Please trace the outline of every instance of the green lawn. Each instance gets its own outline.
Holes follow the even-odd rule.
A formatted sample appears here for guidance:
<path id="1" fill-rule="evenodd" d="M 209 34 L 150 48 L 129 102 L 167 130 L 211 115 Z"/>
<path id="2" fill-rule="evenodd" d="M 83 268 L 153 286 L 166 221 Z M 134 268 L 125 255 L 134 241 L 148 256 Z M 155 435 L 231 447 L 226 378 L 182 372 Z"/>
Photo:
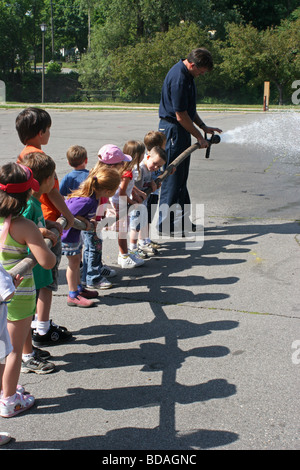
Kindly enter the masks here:
<path id="1" fill-rule="evenodd" d="M 83 110 L 114 110 L 112 109 L 121 110 L 151 110 L 155 111 L 158 110 L 158 104 L 140 103 L 105 102 L 95 102 L 89 103 L 85 102 L 67 103 L 24 103 L 9 102 L 0 104 L 0 108 L 10 109 L 11 108 L 24 108 L 30 106 L 34 106 L 46 108 L 72 110 L 80 109 Z M 199 103 L 196 108 L 203 111 L 220 112 L 236 111 L 258 112 L 263 111 L 263 104 L 259 105 L 246 105 L 211 104 Z M 292 105 L 288 106 L 270 105 L 269 111 L 291 111 L 300 112 L 300 106 Z"/>

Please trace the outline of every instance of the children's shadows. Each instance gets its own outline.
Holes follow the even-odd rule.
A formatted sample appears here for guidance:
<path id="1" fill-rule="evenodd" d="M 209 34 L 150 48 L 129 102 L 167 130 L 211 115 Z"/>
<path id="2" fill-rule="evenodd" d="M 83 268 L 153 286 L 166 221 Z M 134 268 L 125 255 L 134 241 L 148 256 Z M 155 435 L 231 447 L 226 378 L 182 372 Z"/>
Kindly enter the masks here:
<path id="1" fill-rule="evenodd" d="M 122 369 L 126 377 L 126 368 L 137 366 L 141 374 L 145 374 L 144 385 L 106 388 L 85 387 L 69 388 L 65 396 L 42 399 L 41 408 L 34 409 L 33 413 L 63 413 L 76 409 L 98 409 L 117 411 L 154 407 L 159 408 L 159 421 L 153 429 L 128 426 L 112 430 L 101 436 L 87 437 L 57 442 L 40 442 L 37 446 L 53 448 L 112 449 L 176 449 L 211 448 L 229 444 L 238 439 L 238 435 L 233 432 L 204 429 L 200 415 L 195 422 L 199 423 L 199 429 L 180 433 L 176 428 L 176 404 L 193 405 L 215 399 L 222 399 L 236 393 L 236 386 L 222 377 L 222 372 L 209 380 L 204 380 L 197 366 L 190 372 L 191 384 L 179 383 L 176 376 L 177 370 L 184 367 L 188 360 L 202 361 L 201 368 L 208 358 L 219 358 L 230 354 L 229 348 L 218 344 L 182 350 L 179 341 L 211 335 L 218 331 L 230 330 L 238 327 L 238 322 L 226 320 L 201 322 L 201 311 L 195 309 L 195 322 L 185 319 L 185 308 L 178 309 L 179 303 L 188 302 L 196 307 L 204 301 L 217 301 L 229 297 L 228 293 L 220 291 L 222 287 L 238 282 L 238 277 L 228 276 L 208 279 L 197 270 L 187 274 L 188 270 L 213 264 L 233 265 L 245 261 L 236 257 L 236 253 L 244 253 L 242 248 L 225 260 L 219 255 L 226 247 L 226 242 L 213 240 L 205 245 L 201 251 L 186 250 L 184 242 L 173 242 L 166 246 L 159 258 L 147 260 L 144 266 L 124 275 L 131 277 L 127 287 L 122 292 L 122 280 L 119 288 L 101 295 L 97 309 L 101 310 L 101 305 L 127 305 L 127 315 L 131 308 L 136 320 L 136 306 L 142 310 L 141 303 L 151 307 L 153 320 L 142 323 L 118 323 L 112 319 L 111 324 L 95 324 L 85 327 L 74 333 L 77 345 L 84 344 L 90 346 L 89 352 L 71 352 L 63 356 L 61 369 L 69 373 L 80 370 L 92 378 L 93 374 L 109 369 Z M 172 305 L 176 305 L 175 318 L 169 318 L 164 310 Z M 151 384 L 152 379 L 156 379 L 159 371 L 161 384 Z M 109 349 L 105 350 L 105 345 L 110 345 Z"/>
<path id="2" fill-rule="evenodd" d="M 104 435 L 77 438 L 64 441 L 37 442 L 29 448 L 90 449 L 120 449 L 133 450 L 154 449 L 177 450 L 208 449 L 230 444 L 239 438 L 235 432 L 201 429 L 183 432 L 176 429 L 176 405 L 196 405 L 197 403 L 229 397 L 236 393 L 236 386 L 219 377 L 204 381 L 196 367 L 192 375 L 192 384 L 179 383 L 176 379 L 176 373 L 179 368 L 184 367 L 186 361 L 192 357 L 201 360 L 226 356 L 231 352 L 226 346 L 214 345 L 198 347 L 183 351 L 178 345 L 178 340 L 195 338 L 237 328 L 238 322 L 225 320 L 203 323 L 193 323 L 186 320 L 169 320 L 164 313 L 162 307 L 155 305 L 154 310 L 156 317 L 151 323 L 127 325 L 116 324 L 92 326 L 81 330 L 78 342 L 91 345 L 90 352 L 65 354 L 63 358 L 65 362 L 63 369 L 71 374 L 74 370 L 87 371 L 87 381 L 93 382 L 93 377 L 105 369 L 124 368 L 124 377 L 127 367 L 139 366 L 141 373 L 145 374 L 144 385 L 109 388 L 84 387 L 68 388 L 65 395 L 41 400 L 41 407 L 34 408 L 31 413 L 55 414 L 66 413 L 75 409 L 91 411 L 95 410 L 120 411 L 153 407 L 159 409 L 159 424 L 154 429 L 139 427 L 127 427 L 111 430 Z M 144 341 L 137 347 L 122 348 L 106 351 L 97 349 L 97 345 L 133 343 L 138 341 Z M 152 374 L 161 373 L 161 383 L 151 385 Z M 164 344 L 154 341 L 155 338 L 164 340 Z M 197 422 L 204 424 L 200 415 Z M 127 414 L 122 414 L 125 423 Z"/>
<path id="3" fill-rule="evenodd" d="M 122 292 L 122 280 L 118 289 L 102 294 L 97 308 L 101 314 L 101 305 L 109 306 L 126 305 L 127 315 L 131 308 L 135 321 L 144 304 L 153 312 L 153 320 L 142 323 L 124 323 L 116 321 L 119 316 L 113 317 L 109 324 L 98 324 L 99 318 L 93 325 L 85 327 L 74 333 L 77 345 L 89 345 L 88 352 L 69 352 L 62 357 L 61 369 L 68 373 L 82 371 L 93 386 L 68 387 L 65 395 L 41 400 L 41 406 L 31 410 L 36 414 L 59 414 L 74 410 L 86 410 L 124 411 L 124 424 L 101 435 L 83 436 L 67 440 L 35 442 L 30 448 L 131 450 L 148 449 L 208 449 L 228 445 L 240 438 L 236 432 L 205 429 L 205 417 L 195 417 L 198 403 L 229 397 L 237 393 L 237 386 L 227 381 L 222 375 L 222 370 L 217 368 L 216 376 L 211 368 L 209 379 L 201 377 L 201 370 L 205 370 L 207 359 L 216 359 L 231 354 L 226 344 L 226 336 L 221 336 L 225 344 L 201 345 L 201 337 L 211 335 L 213 340 L 215 332 L 232 330 L 239 326 L 239 322 L 224 319 L 202 322 L 202 312 L 210 312 L 199 308 L 205 301 L 216 302 L 216 306 L 212 305 L 217 311 L 218 301 L 229 297 L 228 287 L 240 280 L 235 276 L 206 277 L 210 266 L 225 266 L 228 274 L 228 267 L 247 262 L 244 254 L 249 252 L 259 237 L 269 233 L 299 233 L 299 225 L 293 223 L 273 225 L 231 225 L 207 228 L 204 246 L 201 250 L 186 250 L 184 241 L 179 242 L 173 241 L 166 245 L 159 258 L 147 261 L 144 266 L 123 275 L 131 278 Z M 135 386 L 105 387 L 99 389 L 92 379 L 108 369 L 118 369 L 121 378 L 126 377 L 126 368 L 136 366 L 145 379 Z M 150 408 L 159 408 L 159 420 L 156 427 L 130 427 L 130 415 L 125 414 L 127 410 Z M 196 429 L 176 419 L 176 408 L 178 404 L 192 406 L 186 409 L 186 417 L 191 413 L 191 422 L 200 424 Z M 182 349 L 182 340 L 192 339 L 199 338 L 199 346 L 188 349 Z M 180 383 L 176 371 L 189 367 L 186 372 L 190 383 Z M 161 379 L 160 383 L 152 384 L 152 379 L 157 382 L 157 372 Z M 106 351 L 105 345 L 111 345 Z M 181 427 L 190 431 L 181 431 Z M 13 446 L 18 449 L 18 442 Z M 184 317 L 189 314 L 189 320 Z"/>
<path id="4" fill-rule="evenodd" d="M 129 450 L 150 449 L 207 449 L 229 444 L 239 438 L 235 432 L 202 429 L 180 432 L 176 428 L 176 405 L 196 405 L 197 403 L 229 397 L 236 393 L 236 386 L 222 377 L 221 371 L 216 378 L 204 381 L 196 366 L 192 374 L 192 384 L 179 383 L 176 379 L 177 370 L 185 365 L 187 359 L 194 358 L 204 361 L 208 358 L 219 358 L 227 355 L 231 352 L 226 346 L 220 345 L 201 346 L 184 351 L 178 346 L 178 341 L 212 334 L 216 331 L 230 330 L 238 327 L 238 322 L 225 320 L 202 323 L 195 323 L 184 320 L 169 320 L 160 305 L 152 305 L 155 316 L 153 322 L 141 324 L 116 324 L 91 326 L 80 330 L 76 343 L 81 343 L 91 345 L 90 352 L 65 354 L 63 369 L 71 374 L 75 370 L 87 371 L 87 381 L 93 382 L 93 378 L 106 369 L 123 368 L 126 377 L 126 368 L 138 366 L 141 373 L 145 374 L 144 385 L 105 388 L 87 387 L 68 388 L 65 396 L 42 399 L 41 410 L 35 409 L 32 413 L 64 413 L 74 410 L 88 410 L 123 411 L 153 407 L 159 409 L 159 426 L 152 428 L 126 427 L 112 430 L 103 435 L 80 438 L 57 442 L 39 442 L 41 448 L 78 449 L 125 449 Z M 111 350 L 104 350 L 102 345 L 127 345 L 141 341 L 138 347 L 122 347 Z M 157 381 L 157 376 L 151 376 L 158 372 L 161 376 L 161 384 L 151 384 L 152 378 Z M 200 415 L 196 422 L 204 424 Z M 164 340 L 164 344 L 158 343 L 159 339 Z M 122 414 L 125 423 L 126 414 Z"/>
<path id="5" fill-rule="evenodd" d="M 217 447 L 229 445 L 238 439 L 237 434 L 227 431 L 200 429 L 190 433 L 183 433 L 175 432 L 175 436 L 172 440 L 162 433 L 160 428 L 119 427 L 120 428 L 109 431 L 104 435 L 98 435 L 84 436 L 71 439 L 56 441 L 46 441 L 38 440 L 34 442 L 18 442 L 12 441 L 12 445 L 9 444 L 5 447 L 16 450 L 25 448 L 47 450 L 47 449 L 56 450 L 119 450 L 171 450 L 182 451 L 200 449 L 212 449 Z"/>
<path id="6" fill-rule="evenodd" d="M 202 324 L 193 323 L 185 320 L 170 320 L 163 322 L 155 319 L 150 323 L 126 325 L 122 324 L 91 326 L 80 331 L 81 337 L 77 337 L 76 344 L 86 344 L 96 349 L 86 353 L 76 353 L 72 352 L 63 356 L 65 363 L 62 368 L 69 372 L 76 370 L 116 368 L 136 365 L 141 366 L 142 371 L 148 371 L 164 370 L 169 367 L 180 368 L 188 357 L 208 358 L 226 356 L 229 352 L 229 348 L 222 346 L 213 346 L 199 347 L 183 352 L 177 345 L 178 340 L 195 338 L 210 334 L 214 331 L 229 330 L 237 327 L 239 322 L 231 321 L 210 322 Z M 138 347 L 99 351 L 96 346 L 119 344 L 135 343 L 139 341 L 143 342 Z M 156 339 L 163 339 L 167 341 L 163 345 L 157 342 L 152 342 Z"/>
<path id="7" fill-rule="evenodd" d="M 206 237 L 215 236 L 225 236 L 229 243 L 244 246 L 255 244 L 258 242 L 254 239 L 270 234 L 296 235 L 300 233 L 300 221 L 294 221 L 278 223 L 262 224 L 256 223 L 255 220 L 249 223 L 241 224 L 235 224 L 236 221 L 241 219 L 236 219 L 232 218 L 230 222 L 226 222 L 221 226 L 216 226 L 208 227 L 205 231 Z M 234 241 L 233 241 L 231 237 L 240 237 Z"/>
<path id="8" fill-rule="evenodd" d="M 177 304 L 185 302 L 191 302 L 199 305 L 205 301 L 219 301 L 229 297 L 229 293 L 220 291 L 221 286 L 234 284 L 240 279 L 233 275 L 228 276 L 208 277 L 209 271 L 206 266 L 225 266 L 227 272 L 231 265 L 234 271 L 234 265 L 243 263 L 247 260 L 235 255 L 250 251 L 250 249 L 242 247 L 234 250 L 227 248 L 228 240 L 219 240 L 215 239 L 206 241 L 202 249 L 194 250 L 187 249 L 184 241 L 166 243 L 158 256 L 145 261 L 144 265 L 129 272 L 120 271 L 116 284 L 121 289 L 124 282 L 122 275 L 130 278 L 128 285 L 130 289 L 126 289 L 122 292 L 111 290 L 100 297 L 100 303 L 109 305 L 112 300 L 116 305 L 117 299 L 121 303 L 128 301 L 159 302 L 163 304 Z M 226 251 L 226 256 L 220 256 Z"/>

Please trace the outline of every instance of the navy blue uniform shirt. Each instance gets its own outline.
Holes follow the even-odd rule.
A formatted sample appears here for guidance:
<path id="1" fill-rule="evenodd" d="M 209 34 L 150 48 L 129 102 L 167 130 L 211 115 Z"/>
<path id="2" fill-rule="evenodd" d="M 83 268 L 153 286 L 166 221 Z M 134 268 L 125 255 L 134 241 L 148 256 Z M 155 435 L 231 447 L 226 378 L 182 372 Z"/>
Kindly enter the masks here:
<path id="1" fill-rule="evenodd" d="M 165 78 L 162 89 L 161 98 L 159 109 L 159 118 L 171 118 L 176 119 L 175 112 L 187 111 L 193 121 L 196 113 L 196 88 L 193 76 L 189 73 L 181 58 L 181 60 L 171 68 Z"/>

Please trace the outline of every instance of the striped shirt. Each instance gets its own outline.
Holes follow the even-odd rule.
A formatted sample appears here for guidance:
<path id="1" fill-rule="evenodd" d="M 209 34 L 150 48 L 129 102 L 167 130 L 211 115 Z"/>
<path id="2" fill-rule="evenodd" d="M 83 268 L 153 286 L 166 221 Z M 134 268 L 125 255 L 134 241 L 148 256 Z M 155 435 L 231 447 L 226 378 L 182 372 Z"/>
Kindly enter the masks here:
<path id="1" fill-rule="evenodd" d="M 32 270 L 23 276 L 23 280 L 17 288 L 14 296 L 8 306 L 8 311 L 7 318 L 11 321 L 17 321 L 26 318 L 35 314 L 36 298 L 36 290 Z M 18 262 L 28 256 L 28 249 L 27 245 L 22 245 L 13 239 L 8 231 L 6 238 L 3 242 L 2 250 L 0 250 L 0 261 L 6 271 L 8 271 L 14 267 Z M 0 237 L 3 229 L 4 218 L 0 216 Z"/>

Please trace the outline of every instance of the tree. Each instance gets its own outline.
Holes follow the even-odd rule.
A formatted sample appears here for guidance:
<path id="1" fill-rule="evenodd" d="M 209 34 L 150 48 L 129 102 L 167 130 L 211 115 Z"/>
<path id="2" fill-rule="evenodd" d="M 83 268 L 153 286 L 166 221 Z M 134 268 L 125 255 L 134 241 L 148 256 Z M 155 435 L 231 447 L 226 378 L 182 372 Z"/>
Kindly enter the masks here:
<path id="1" fill-rule="evenodd" d="M 93 26 L 90 52 L 83 57 L 80 66 L 80 80 L 86 88 L 98 88 L 119 86 L 133 92 L 133 83 L 140 83 L 135 94 L 141 93 L 141 87 L 145 90 L 149 90 L 150 84 L 146 85 L 147 79 L 155 63 L 153 57 L 161 63 L 162 51 L 168 51 L 168 54 L 164 54 L 164 63 L 173 55 L 169 53 L 174 47 L 167 37 L 170 30 L 185 24 L 188 28 L 192 23 L 198 32 L 198 37 L 194 37 L 194 45 L 199 43 L 199 31 L 202 31 L 201 37 L 210 18 L 214 16 L 212 11 L 211 0 L 154 0 L 101 0 L 101 21 Z M 138 62 L 142 69 L 138 78 L 130 67 Z M 185 38 L 183 37 L 175 40 L 185 46 Z M 160 43 L 161 50 L 157 54 L 156 41 Z M 146 70 L 146 66 L 143 60 L 150 64 L 149 74 Z M 123 87 L 129 81 L 131 75 L 131 85 Z M 164 35 L 168 47 L 164 46 Z M 123 71 L 125 69 L 128 73 L 126 77 Z M 162 69 L 157 65 L 158 70 Z M 121 63 L 122 67 L 117 66 Z"/>
<path id="2" fill-rule="evenodd" d="M 84 12 L 85 11 L 87 13 L 88 21 L 88 51 L 90 50 L 91 46 L 91 18 L 93 13 L 96 6 L 97 0 L 80 0 L 80 6 Z"/>
<path id="3" fill-rule="evenodd" d="M 39 0 L 35 1 L 26 0 L 6 2 L 2 0 L 0 2 L 0 39 L 1 45 L 0 60 L 2 73 L 6 75 L 9 71 L 13 74 L 17 67 L 21 72 L 25 71 L 29 61 L 29 55 L 35 53 L 36 41 L 36 28 L 37 30 L 36 20 L 39 14 L 41 3 Z"/>
<path id="4" fill-rule="evenodd" d="M 154 96 L 158 99 L 164 78 L 170 67 L 176 63 L 181 58 L 185 58 L 190 51 L 196 47 L 208 45 L 209 41 L 207 32 L 202 30 L 194 23 L 183 23 L 178 26 L 170 28 L 167 33 L 158 32 L 150 39 L 143 39 L 134 46 L 130 46 L 119 48 L 113 55 L 111 62 L 111 77 L 117 88 L 121 89 L 123 94 L 129 98 L 134 99 L 138 99 L 141 97 Z M 168 51 L 167 55 L 161 51 Z"/>
<path id="5" fill-rule="evenodd" d="M 268 81 L 274 83 L 278 91 L 279 104 L 283 104 L 283 96 L 285 88 L 290 87 L 295 78 L 300 71 L 299 55 L 300 49 L 300 18 L 295 21 L 284 20 L 279 26 L 274 28 L 268 28 L 264 31 L 259 31 L 252 25 L 241 26 L 233 24 L 228 25 L 228 36 L 229 46 L 223 49 L 223 61 L 221 68 L 224 74 L 228 76 L 230 80 L 247 83 L 249 86 Z"/>
<path id="6" fill-rule="evenodd" d="M 55 46 L 56 53 L 63 48 L 67 50 L 77 47 L 80 53 L 86 51 L 88 38 L 87 32 L 88 30 L 87 15 L 81 8 L 80 0 L 56 0 L 53 3 L 53 15 Z M 50 18 L 50 4 L 48 1 L 45 18 Z"/>
<path id="7" fill-rule="evenodd" d="M 234 9 L 240 16 L 244 25 L 252 23 L 251 24 L 260 31 L 267 29 L 269 27 L 279 26 L 280 22 L 287 18 L 299 5 L 299 0 L 238 0 L 240 1 L 232 0 L 224 0 L 221 2 L 217 2 L 217 11 L 226 13 L 231 10 Z"/>

